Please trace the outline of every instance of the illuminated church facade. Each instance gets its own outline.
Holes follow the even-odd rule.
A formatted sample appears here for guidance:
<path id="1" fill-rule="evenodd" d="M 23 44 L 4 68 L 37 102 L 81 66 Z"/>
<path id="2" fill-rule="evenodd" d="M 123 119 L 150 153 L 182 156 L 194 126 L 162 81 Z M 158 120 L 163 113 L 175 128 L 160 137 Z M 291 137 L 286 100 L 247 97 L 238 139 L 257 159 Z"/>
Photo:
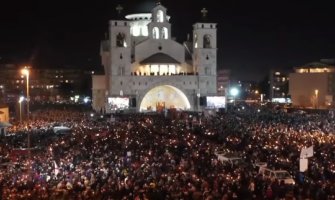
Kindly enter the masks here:
<path id="1" fill-rule="evenodd" d="M 123 20 L 110 20 L 108 38 L 101 42 L 101 60 L 104 67 L 104 75 L 93 75 L 92 80 L 92 92 L 93 108 L 97 111 L 103 110 L 108 113 L 112 112 L 119 109 L 131 109 L 142 112 L 151 111 L 156 111 L 173 108 L 179 110 L 201 111 L 203 108 L 202 98 L 208 96 L 215 96 L 217 92 L 217 82 L 216 78 L 217 68 L 217 23 L 200 22 L 193 24 L 193 37 L 181 44 L 175 41 L 171 35 L 171 25 L 169 22 L 170 16 L 167 15 L 167 9 L 159 3 L 152 9 L 151 13 L 128 14 Z M 203 8 L 202 12 L 205 17 L 207 11 Z"/>

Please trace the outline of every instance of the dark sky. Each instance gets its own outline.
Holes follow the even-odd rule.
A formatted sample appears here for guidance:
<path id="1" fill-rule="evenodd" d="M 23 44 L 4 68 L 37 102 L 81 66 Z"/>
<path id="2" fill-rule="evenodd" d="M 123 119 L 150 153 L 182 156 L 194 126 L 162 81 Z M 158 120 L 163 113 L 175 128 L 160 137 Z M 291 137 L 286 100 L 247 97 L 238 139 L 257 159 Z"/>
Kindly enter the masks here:
<path id="1" fill-rule="evenodd" d="M 280 0 L 275 1 L 215 0 L 162 0 L 162 4 L 168 9 L 168 13 L 171 17 L 172 31 L 173 36 L 179 41 L 185 40 L 187 33 L 191 33 L 193 23 L 200 19 L 200 9 L 206 7 L 209 11 L 208 15 L 209 21 L 218 23 L 218 68 L 231 69 L 234 77 L 243 80 L 260 80 L 271 68 L 282 69 L 290 69 L 296 66 L 324 58 L 335 58 L 335 13 L 330 1 L 293 1 Z M 1 3 L 0 16 L 0 56 L 3 62 L 7 60 L 18 60 L 23 63 L 30 62 L 39 67 L 75 66 L 90 67 L 96 67 L 100 65 L 99 54 L 100 41 L 108 29 L 108 21 L 116 16 L 115 8 L 120 2 L 124 7 L 127 14 L 135 12 L 148 12 L 155 5 L 155 1 L 135 0 L 119 0 L 71 1 L 67 0 L 27 1 L 12 0 Z"/>

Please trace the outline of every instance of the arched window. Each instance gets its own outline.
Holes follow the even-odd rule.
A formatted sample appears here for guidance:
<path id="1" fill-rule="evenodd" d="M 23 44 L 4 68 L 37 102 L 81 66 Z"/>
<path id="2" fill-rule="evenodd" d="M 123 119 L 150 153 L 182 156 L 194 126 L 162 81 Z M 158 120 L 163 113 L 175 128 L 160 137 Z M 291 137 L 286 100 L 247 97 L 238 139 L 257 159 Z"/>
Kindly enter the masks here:
<path id="1" fill-rule="evenodd" d="M 116 39 L 116 46 L 119 47 L 125 47 L 127 46 L 126 42 L 126 38 L 125 34 L 120 32 L 120 33 L 117 34 Z"/>
<path id="2" fill-rule="evenodd" d="M 197 35 L 195 33 L 194 38 L 194 48 L 198 48 L 198 46 Z"/>
<path id="3" fill-rule="evenodd" d="M 203 43 L 203 48 L 211 48 L 211 36 L 207 34 L 205 36 L 204 34 Z"/>
<path id="4" fill-rule="evenodd" d="M 166 39 L 168 39 L 168 29 L 165 27 L 164 26 L 161 30 L 161 38 Z"/>
<path id="5" fill-rule="evenodd" d="M 152 32 L 154 40 L 155 39 L 159 39 L 159 28 L 158 27 L 154 27 Z"/>
<path id="6" fill-rule="evenodd" d="M 162 10 L 158 10 L 157 13 L 157 22 L 164 22 L 164 14 Z"/>

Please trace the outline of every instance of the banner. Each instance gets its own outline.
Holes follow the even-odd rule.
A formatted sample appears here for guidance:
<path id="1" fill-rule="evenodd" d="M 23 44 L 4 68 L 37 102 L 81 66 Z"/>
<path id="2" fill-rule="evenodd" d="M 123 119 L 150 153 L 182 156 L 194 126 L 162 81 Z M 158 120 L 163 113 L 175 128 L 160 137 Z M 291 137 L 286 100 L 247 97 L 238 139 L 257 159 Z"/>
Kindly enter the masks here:
<path id="1" fill-rule="evenodd" d="M 300 158 L 307 158 L 312 157 L 314 153 L 313 146 L 313 145 L 307 148 L 303 148 L 301 151 Z"/>

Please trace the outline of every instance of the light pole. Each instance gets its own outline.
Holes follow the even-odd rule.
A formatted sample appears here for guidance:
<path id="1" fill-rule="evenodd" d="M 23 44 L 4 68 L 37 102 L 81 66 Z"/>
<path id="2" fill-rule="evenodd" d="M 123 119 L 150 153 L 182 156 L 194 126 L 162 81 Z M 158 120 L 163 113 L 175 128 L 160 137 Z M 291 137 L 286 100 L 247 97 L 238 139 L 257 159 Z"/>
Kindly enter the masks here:
<path id="1" fill-rule="evenodd" d="M 28 127 L 29 119 L 29 104 L 30 100 L 29 91 L 29 77 L 30 73 L 29 68 L 28 66 L 25 66 L 21 71 L 22 74 L 26 76 L 26 82 L 27 104 L 27 125 Z M 28 128 L 27 133 L 28 140 L 27 142 L 28 154 L 29 158 L 28 165 L 29 171 L 30 173 L 32 169 L 31 168 L 31 142 L 30 131 Z"/>
<path id="2" fill-rule="evenodd" d="M 313 92 L 315 92 L 315 107 L 317 110 L 318 106 L 318 96 L 319 90 L 317 89 Z"/>
<path id="3" fill-rule="evenodd" d="M 20 124 L 22 123 L 22 102 L 24 99 L 25 98 L 21 96 L 19 99 L 19 110 Z"/>
<path id="4" fill-rule="evenodd" d="M 200 105 L 201 107 L 200 102 L 200 94 L 201 96 L 200 92 L 200 88 L 199 88 L 196 95 L 197 97 L 197 109 L 198 113 L 200 110 Z"/>
<path id="5" fill-rule="evenodd" d="M 22 74 L 26 76 L 26 86 L 27 102 L 27 120 L 29 120 L 29 111 L 30 113 L 29 108 L 30 97 L 29 94 L 29 77 L 30 73 L 29 68 L 28 66 L 25 66 L 21 71 Z"/>

